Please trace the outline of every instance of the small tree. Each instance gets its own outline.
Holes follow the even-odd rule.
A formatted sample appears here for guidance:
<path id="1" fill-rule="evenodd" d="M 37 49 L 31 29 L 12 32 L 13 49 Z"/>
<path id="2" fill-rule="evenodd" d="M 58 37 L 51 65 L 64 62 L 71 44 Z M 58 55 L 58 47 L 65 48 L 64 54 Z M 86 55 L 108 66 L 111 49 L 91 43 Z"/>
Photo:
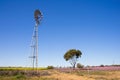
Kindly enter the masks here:
<path id="1" fill-rule="evenodd" d="M 76 63 L 79 57 L 81 57 L 82 53 L 80 50 L 72 49 L 71 49 L 65 53 L 64 58 L 65 60 L 70 62 L 70 63 L 73 67 L 74 69 L 76 64 Z"/>

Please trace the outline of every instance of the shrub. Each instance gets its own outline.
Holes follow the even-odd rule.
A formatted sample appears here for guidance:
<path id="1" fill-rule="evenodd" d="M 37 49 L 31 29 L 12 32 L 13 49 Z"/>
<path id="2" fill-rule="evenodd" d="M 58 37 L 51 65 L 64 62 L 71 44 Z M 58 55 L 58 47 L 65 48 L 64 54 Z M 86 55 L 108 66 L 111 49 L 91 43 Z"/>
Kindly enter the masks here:
<path id="1" fill-rule="evenodd" d="M 18 74 L 14 77 L 17 79 L 25 79 L 27 77 L 24 75 L 19 73 L 20 74 Z"/>
<path id="2" fill-rule="evenodd" d="M 82 64 L 78 63 L 77 66 L 77 68 L 83 68 L 84 66 Z"/>
<path id="3" fill-rule="evenodd" d="M 54 69 L 54 67 L 52 66 L 48 66 L 47 69 Z"/>
<path id="4" fill-rule="evenodd" d="M 100 67 L 104 67 L 103 63 L 101 66 L 100 64 Z"/>

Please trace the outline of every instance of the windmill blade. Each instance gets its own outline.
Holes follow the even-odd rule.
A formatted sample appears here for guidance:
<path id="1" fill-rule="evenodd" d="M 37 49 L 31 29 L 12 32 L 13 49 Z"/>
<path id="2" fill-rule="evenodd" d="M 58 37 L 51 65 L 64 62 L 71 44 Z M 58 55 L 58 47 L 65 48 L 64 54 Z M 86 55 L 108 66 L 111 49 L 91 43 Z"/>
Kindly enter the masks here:
<path id="1" fill-rule="evenodd" d="M 40 20 L 41 22 L 42 16 L 42 12 L 41 14 L 40 10 L 36 9 L 38 10 L 35 10 L 34 15 L 35 20 L 39 25 Z"/>

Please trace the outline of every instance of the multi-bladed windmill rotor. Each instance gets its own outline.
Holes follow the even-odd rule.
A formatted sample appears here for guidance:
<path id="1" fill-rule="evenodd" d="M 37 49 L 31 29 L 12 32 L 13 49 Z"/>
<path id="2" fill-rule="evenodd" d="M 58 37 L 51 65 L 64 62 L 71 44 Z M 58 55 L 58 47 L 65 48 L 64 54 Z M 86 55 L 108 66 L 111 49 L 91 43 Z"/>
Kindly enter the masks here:
<path id="1" fill-rule="evenodd" d="M 39 12 L 41 11 L 37 9 L 36 11 L 35 9 L 34 16 L 35 20 L 37 24 L 39 24 L 42 18 L 43 17 L 41 12 Z"/>

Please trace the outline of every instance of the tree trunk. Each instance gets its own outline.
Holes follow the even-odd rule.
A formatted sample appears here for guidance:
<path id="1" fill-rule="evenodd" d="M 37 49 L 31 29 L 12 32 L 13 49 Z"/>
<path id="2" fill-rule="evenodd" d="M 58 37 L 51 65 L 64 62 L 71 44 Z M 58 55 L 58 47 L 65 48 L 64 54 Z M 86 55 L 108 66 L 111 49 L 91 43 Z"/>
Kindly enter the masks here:
<path id="1" fill-rule="evenodd" d="M 73 71 L 75 68 L 75 63 L 73 66 Z"/>

